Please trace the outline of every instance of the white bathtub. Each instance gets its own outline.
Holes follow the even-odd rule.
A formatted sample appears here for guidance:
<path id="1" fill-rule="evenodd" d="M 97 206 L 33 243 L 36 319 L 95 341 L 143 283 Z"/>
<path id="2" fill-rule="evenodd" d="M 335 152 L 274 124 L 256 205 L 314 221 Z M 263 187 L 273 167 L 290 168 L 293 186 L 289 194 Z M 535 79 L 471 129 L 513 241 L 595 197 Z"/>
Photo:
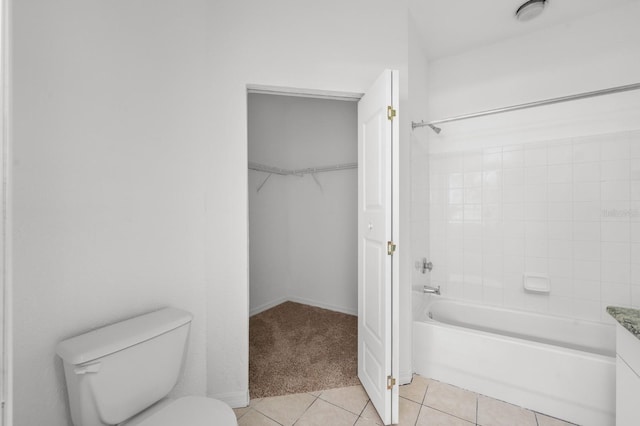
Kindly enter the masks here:
<path id="1" fill-rule="evenodd" d="M 615 327 L 611 325 L 454 301 L 436 296 L 425 296 L 427 301 L 413 322 L 413 360 L 416 373 L 556 417 L 585 426 L 606 426 L 615 424 Z"/>

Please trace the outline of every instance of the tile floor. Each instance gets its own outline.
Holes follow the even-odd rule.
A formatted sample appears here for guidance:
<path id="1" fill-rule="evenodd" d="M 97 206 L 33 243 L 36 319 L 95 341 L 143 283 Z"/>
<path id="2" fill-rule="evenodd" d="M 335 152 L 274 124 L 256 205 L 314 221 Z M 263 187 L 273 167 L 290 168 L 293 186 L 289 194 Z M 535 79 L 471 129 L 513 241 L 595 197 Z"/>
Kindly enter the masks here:
<path id="1" fill-rule="evenodd" d="M 568 426 L 572 424 L 447 384 L 415 375 L 411 384 L 400 387 L 400 426 L 469 426 L 473 425 L 488 426 Z M 383 425 L 362 387 L 358 386 L 251 400 L 249 407 L 234 409 L 240 426 L 370 426 Z"/>

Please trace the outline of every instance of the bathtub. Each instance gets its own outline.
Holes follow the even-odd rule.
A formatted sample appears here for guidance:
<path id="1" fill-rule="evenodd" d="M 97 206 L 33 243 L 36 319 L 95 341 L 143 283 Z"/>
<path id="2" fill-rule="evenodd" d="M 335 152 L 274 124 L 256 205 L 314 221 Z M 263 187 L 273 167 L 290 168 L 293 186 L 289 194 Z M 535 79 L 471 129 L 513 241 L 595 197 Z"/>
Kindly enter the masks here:
<path id="1" fill-rule="evenodd" d="M 425 295 L 426 303 L 418 309 L 413 324 L 413 357 L 414 369 L 418 374 L 533 410 L 585 426 L 606 426 L 615 424 L 615 329 L 613 325 L 480 305 Z"/>

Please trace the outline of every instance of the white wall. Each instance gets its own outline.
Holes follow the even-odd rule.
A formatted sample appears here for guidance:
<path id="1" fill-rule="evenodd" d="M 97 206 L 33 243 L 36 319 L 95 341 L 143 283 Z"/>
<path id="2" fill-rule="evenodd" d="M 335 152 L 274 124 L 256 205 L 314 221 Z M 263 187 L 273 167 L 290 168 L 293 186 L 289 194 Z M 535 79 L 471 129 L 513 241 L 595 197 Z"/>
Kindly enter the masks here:
<path id="1" fill-rule="evenodd" d="M 215 210 L 217 220 L 211 221 L 206 240 L 212 255 L 207 276 L 211 284 L 207 300 L 208 324 L 208 393 L 229 399 L 247 391 L 248 342 L 247 173 L 247 125 L 246 84 L 256 84 L 362 93 L 366 91 L 384 68 L 397 68 L 404 76 L 407 68 L 406 31 L 406 4 L 361 0 L 346 2 L 336 0 L 314 3 L 285 0 L 271 2 L 245 1 L 211 3 L 211 53 L 216 60 L 217 69 L 212 78 L 219 101 L 211 120 L 217 132 L 212 143 L 216 153 L 208 199 L 218 201 L 222 207 Z M 404 80 L 401 99 L 407 101 L 406 80 Z"/>
<path id="2" fill-rule="evenodd" d="M 363 93 L 385 67 L 407 72 L 406 2 L 360 1 L 346 2 L 334 0 L 311 4 L 292 0 L 217 2 L 190 0 L 186 2 L 152 1 L 121 2 L 20 0 L 13 3 L 15 285 L 15 404 L 17 425 L 68 424 L 60 364 L 52 351 L 57 341 L 88 329 L 163 305 L 179 306 L 195 313 L 187 371 L 178 392 L 209 393 L 236 405 L 246 402 L 248 383 L 248 213 L 246 84 L 261 84 Z M 407 82 L 401 78 L 401 111 L 407 99 Z"/>
<path id="3" fill-rule="evenodd" d="M 269 174 L 249 170 L 250 278 L 250 312 L 256 313 L 287 300 L 291 300 L 357 315 L 357 173 L 354 169 L 316 174 L 320 187 L 309 174 L 302 177 L 272 175 L 258 193 L 257 189 Z M 249 129 L 249 161 L 292 170 L 357 162 L 357 102 L 257 94 L 250 94 L 248 105 Z"/>
<path id="4" fill-rule="evenodd" d="M 638 140 L 640 92 L 620 94 L 442 125 L 441 135 L 430 132 L 431 244 L 435 267 L 432 278 L 443 285 L 443 294 L 484 302 L 603 321 L 610 320 L 602 311 L 606 304 L 634 305 L 640 301 L 637 282 L 633 214 L 615 218 L 605 217 L 605 210 L 634 208 L 637 162 L 633 157 Z M 429 120 L 638 82 L 640 58 L 637 53 L 640 28 L 636 25 L 640 4 L 633 2 L 624 7 L 452 57 L 435 60 L 429 64 Z M 552 293 L 548 297 L 523 293 L 521 280 L 523 272 L 544 273 L 551 277 Z"/>
<path id="5" fill-rule="evenodd" d="M 206 394 L 205 310 L 205 224 L 211 220 L 212 211 L 206 209 L 207 168 L 211 167 L 213 130 L 210 118 L 214 99 L 211 87 L 212 68 L 207 56 L 205 1 L 191 0 L 184 2 L 161 1 L 109 2 L 68 0 L 57 2 L 22 0 L 13 2 L 13 92 L 14 252 L 15 426 L 70 425 L 61 363 L 53 351 L 60 340 L 105 324 L 168 305 L 186 309 L 194 314 L 185 374 L 175 393 Z"/>

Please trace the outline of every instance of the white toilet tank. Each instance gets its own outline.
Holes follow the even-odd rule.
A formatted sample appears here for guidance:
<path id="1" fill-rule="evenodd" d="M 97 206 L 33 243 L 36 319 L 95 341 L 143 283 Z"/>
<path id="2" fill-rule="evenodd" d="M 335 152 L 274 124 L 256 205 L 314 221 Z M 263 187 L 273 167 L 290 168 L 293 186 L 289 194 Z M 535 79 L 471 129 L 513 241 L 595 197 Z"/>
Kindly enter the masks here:
<path id="1" fill-rule="evenodd" d="M 141 412 L 167 395 L 175 385 L 181 373 L 192 315 L 188 312 L 173 308 L 166 308 L 91 331 L 58 344 L 56 351 L 63 361 L 72 419 L 75 426 L 93 426 L 116 425 Z"/>

